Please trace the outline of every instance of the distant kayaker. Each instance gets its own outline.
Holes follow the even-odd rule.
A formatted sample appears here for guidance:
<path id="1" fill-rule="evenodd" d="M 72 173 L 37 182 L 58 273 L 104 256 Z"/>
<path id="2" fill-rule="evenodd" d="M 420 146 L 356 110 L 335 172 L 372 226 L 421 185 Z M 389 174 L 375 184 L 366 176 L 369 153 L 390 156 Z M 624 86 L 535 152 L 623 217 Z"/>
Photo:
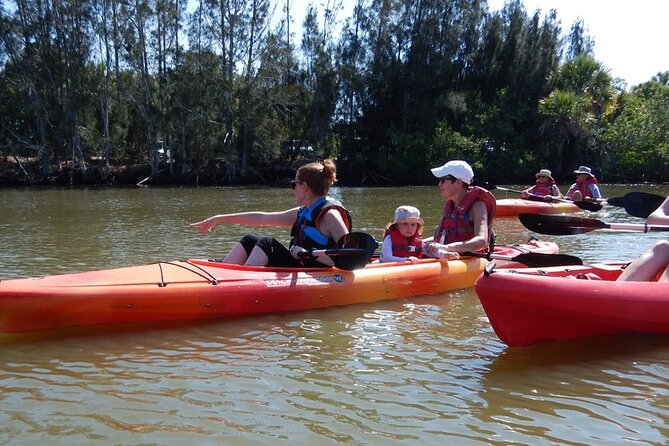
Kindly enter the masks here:
<path id="1" fill-rule="evenodd" d="M 638 258 L 628 265 L 621 275 L 616 279 L 619 281 L 650 281 L 660 274 L 658 281 L 669 281 L 669 241 L 664 241 L 658 242 L 646 251 Z M 650 214 L 646 222 L 649 225 L 669 225 L 669 195 L 660 206 L 660 207 Z"/>
<path id="2" fill-rule="evenodd" d="M 598 182 L 595 176 L 591 173 L 591 169 L 586 166 L 580 166 L 579 169 L 573 172 L 576 176 L 576 182 L 571 185 L 565 196 L 575 201 L 594 200 L 601 198 L 601 194 L 598 186 Z"/>
<path id="3" fill-rule="evenodd" d="M 422 257 L 423 246 L 422 235 L 422 230 L 424 226 L 424 222 L 420 216 L 420 212 L 416 207 L 404 205 L 399 207 L 395 210 L 393 221 L 388 224 L 384 235 L 382 253 L 381 251 L 380 262 L 401 262 L 408 261 L 415 262 Z"/>
<path id="4" fill-rule="evenodd" d="M 279 226 L 292 227 L 290 250 L 272 237 L 259 237 L 255 235 L 247 235 L 241 239 L 224 259 L 224 263 L 279 267 L 322 267 L 333 266 L 332 260 L 326 256 L 315 258 L 300 258 L 299 253 L 312 249 L 327 249 L 335 247 L 338 241 L 351 230 L 351 216 L 339 201 L 327 196 L 331 187 L 336 180 L 336 166 L 332 160 L 328 160 L 306 164 L 299 168 L 291 185 L 298 206 L 284 211 L 270 212 L 255 211 L 216 215 L 190 225 L 198 228 L 203 233 L 209 233 L 218 223 L 229 223 L 253 226 Z"/>
<path id="5" fill-rule="evenodd" d="M 434 240 L 425 245 L 425 250 L 428 256 L 447 259 L 458 258 L 460 252 L 477 251 L 487 250 L 493 239 L 492 222 L 496 206 L 495 197 L 486 189 L 470 186 L 474 176 L 473 170 L 467 162 L 460 160 L 452 160 L 441 166 L 431 169 L 433 175 L 439 179 L 438 188 L 446 203 L 442 219 L 435 233 Z"/>
<path id="6" fill-rule="evenodd" d="M 542 169 L 535 174 L 535 185 L 521 192 L 521 198 L 542 201 L 540 200 L 549 201 L 556 198 L 562 198 L 562 195 L 552 176 L 552 172 L 548 169 Z"/>

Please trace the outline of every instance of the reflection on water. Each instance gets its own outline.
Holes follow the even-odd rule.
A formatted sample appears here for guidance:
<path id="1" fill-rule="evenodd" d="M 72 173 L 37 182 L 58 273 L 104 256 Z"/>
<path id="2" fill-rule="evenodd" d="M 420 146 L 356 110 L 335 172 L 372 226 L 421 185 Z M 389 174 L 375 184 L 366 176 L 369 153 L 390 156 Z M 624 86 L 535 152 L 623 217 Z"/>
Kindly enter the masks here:
<path id="1" fill-rule="evenodd" d="M 461 290 L 452 293 L 330 309 L 241 319 L 193 326 L 185 325 L 138 330 L 94 328 L 87 333 L 64 332 L 56 340 L 48 336 L 23 337 L 0 344 L 0 442 L 8 444 L 272 444 L 280 443 L 359 444 L 666 444 L 669 436 L 669 338 L 616 336 L 542 344 L 510 350 L 495 336 L 472 290 Z M 281 209 L 293 205 L 290 190 L 232 188 L 200 189 L 0 190 L 1 278 L 47 274 L 151 262 L 155 260 L 220 255 L 250 228 L 219 226 L 209 237 L 198 234 L 186 224 L 215 213 L 247 209 Z M 338 189 L 337 194 L 351 208 L 357 228 L 379 235 L 397 205 L 410 203 L 420 207 L 428 224 L 437 222 L 441 204 L 434 188 Z M 630 259 L 664 235 L 599 231 L 581 236 L 555 237 L 563 251 L 589 261 Z M 513 218 L 496 223 L 500 242 L 524 242 L 532 235 Z M 640 222 L 615 208 L 593 215 L 601 220 Z"/>

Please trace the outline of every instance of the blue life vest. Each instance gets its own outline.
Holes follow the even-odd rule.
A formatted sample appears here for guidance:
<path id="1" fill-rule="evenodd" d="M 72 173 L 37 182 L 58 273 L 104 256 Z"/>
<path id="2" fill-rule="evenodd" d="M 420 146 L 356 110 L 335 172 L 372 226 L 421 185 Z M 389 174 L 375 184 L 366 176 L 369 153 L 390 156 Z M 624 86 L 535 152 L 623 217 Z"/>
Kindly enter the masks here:
<path id="1" fill-rule="evenodd" d="M 349 212 L 342 206 L 340 202 L 329 197 L 322 197 L 309 207 L 303 206 L 299 209 L 297 219 L 292 228 L 291 233 L 292 238 L 289 246 L 299 246 L 305 249 L 328 249 L 336 246 L 337 241 L 321 233 L 318 228 L 318 222 L 321 216 L 331 209 L 335 209 L 341 213 L 343 220 L 349 231 L 352 229 L 352 220 Z"/>

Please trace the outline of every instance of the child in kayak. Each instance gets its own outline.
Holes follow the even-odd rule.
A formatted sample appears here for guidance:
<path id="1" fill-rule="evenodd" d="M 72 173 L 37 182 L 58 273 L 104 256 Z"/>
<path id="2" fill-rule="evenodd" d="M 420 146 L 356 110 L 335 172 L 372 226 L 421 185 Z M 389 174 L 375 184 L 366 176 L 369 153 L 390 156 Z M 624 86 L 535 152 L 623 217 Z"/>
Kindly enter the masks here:
<path id="1" fill-rule="evenodd" d="M 521 192 L 521 198 L 540 201 L 549 201 L 555 198 L 562 198 L 562 195 L 552 176 L 552 172 L 547 169 L 541 169 L 535 176 L 535 185 Z"/>
<path id="2" fill-rule="evenodd" d="M 388 223 L 384 236 L 382 250 L 380 258 L 380 262 L 399 262 L 410 261 L 415 263 L 422 255 L 423 244 L 422 237 L 422 230 L 425 222 L 420 218 L 420 212 L 416 207 L 403 205 L 397 208 L 392 222 Z"/>

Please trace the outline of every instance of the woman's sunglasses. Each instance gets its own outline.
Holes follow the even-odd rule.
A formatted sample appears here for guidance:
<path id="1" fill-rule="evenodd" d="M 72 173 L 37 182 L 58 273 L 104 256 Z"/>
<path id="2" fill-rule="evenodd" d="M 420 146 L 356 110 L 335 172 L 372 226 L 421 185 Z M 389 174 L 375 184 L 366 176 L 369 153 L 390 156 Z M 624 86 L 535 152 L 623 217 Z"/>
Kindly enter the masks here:
<path id="1" fill-rule="evenodd" d="M 290 184 L 291 189 L 295 189 L 297 184 L 300 184 L 304 182 L 300 181 L 291 181 Z"/>
<path id="2" fill-rule="evenodd" d="M 440 183 L 444 182 L 445 180 L 449 180 L 452 182 L 456 181 L 458 179 L 450 174 L 440 178 Z"/>

